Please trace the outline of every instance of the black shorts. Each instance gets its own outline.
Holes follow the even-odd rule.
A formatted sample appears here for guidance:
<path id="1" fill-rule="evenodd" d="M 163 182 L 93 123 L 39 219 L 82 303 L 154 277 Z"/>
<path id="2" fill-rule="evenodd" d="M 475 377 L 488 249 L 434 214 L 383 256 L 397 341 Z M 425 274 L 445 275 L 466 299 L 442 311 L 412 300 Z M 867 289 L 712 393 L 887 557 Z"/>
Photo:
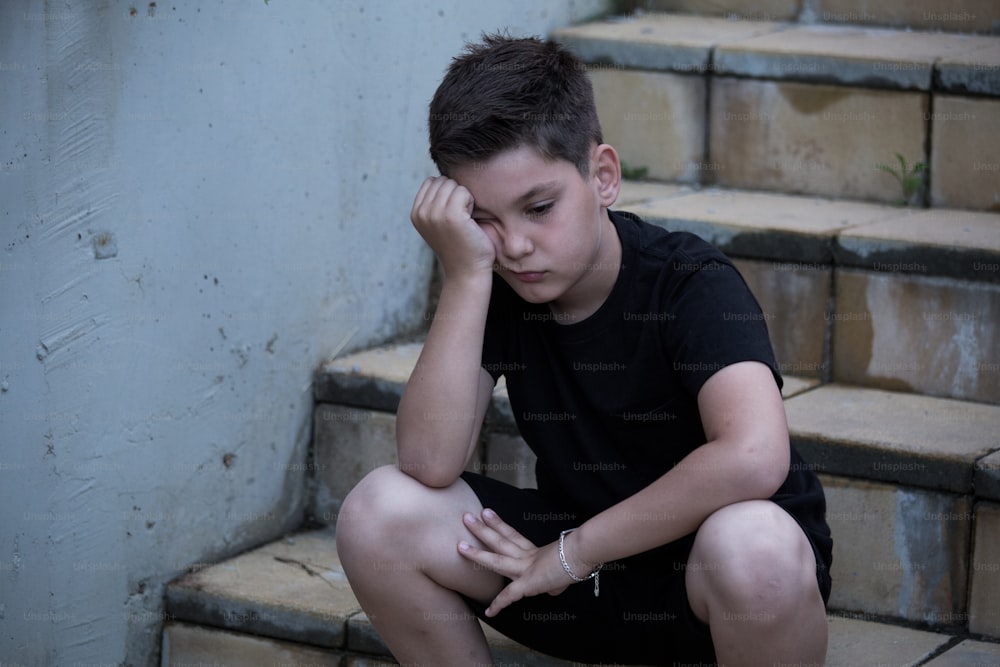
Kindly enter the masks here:
<path id="1" fill-rule="evenodd" d="M 685 584 L 685 570 L 695 534 L 635 556 L 605 564 L 600 575 L 600 596 L 595 598 L 593 580 L 571 585 L 559 596 L 541 595 L 525 598 L 509 606 L 493 618 L 485 618 L 485 606 L 470 599 L 466 600 L 475 614 L 503 634 L 534 650 L 564 659 L 588 663 L 639 664 L 715 664 L 716 658 L 708 627 L 697 619 L 690 607 Z M 579 526 L 586 518 L 572 514 L 536 490 L 517 488 L 500 481 L 469 472 L 462 475 L 484 506 L 495 510 L 502 519 L 539 547 L 557 540 L 561 531 Z M 828 599 L 830 589 L 827 564 L 811 538 L 817 559 L 817 570 L 824 601 Z"/>

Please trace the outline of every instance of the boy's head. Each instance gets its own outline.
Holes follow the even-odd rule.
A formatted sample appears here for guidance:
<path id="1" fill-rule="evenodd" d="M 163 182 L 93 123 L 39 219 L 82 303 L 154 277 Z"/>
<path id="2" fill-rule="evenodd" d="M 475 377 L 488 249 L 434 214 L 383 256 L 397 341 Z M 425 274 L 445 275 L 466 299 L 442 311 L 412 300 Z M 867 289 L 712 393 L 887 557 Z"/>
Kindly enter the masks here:
<path id="1" fill-rule="evenodd" d="M 453 168 L 487 160 L 502 152 L 523 146 L 533 147 L 548 159 L 563 159 L 573 164 L 583 177 L 587 177 L 592 146 L 602 143 L 602 135 L 596 111 L 591 84 L 584 66 L 577 58 L 556 43 L 533 38 L 512 38 L 500 35 L 485 35 L 481 44 L 469 44 L 465 52 L 454 59 L 431 102 L 429 120 L 430 154 L 442 175 L 449 175 Z"/>

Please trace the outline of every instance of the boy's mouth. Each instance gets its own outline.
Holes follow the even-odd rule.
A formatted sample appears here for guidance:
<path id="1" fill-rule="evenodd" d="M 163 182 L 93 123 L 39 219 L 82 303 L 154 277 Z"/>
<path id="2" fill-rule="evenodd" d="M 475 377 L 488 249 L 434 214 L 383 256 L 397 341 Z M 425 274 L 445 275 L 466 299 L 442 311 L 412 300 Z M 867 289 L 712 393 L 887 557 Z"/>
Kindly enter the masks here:
<path id="1" fill-rule="evenodd" d="M 543 279 L 546 273 L 545 271 L 526 271 L 522 272 L 510 271 L 510 274 L 518 280 L 523 282 L 530 283 L 537 282 Z"/>

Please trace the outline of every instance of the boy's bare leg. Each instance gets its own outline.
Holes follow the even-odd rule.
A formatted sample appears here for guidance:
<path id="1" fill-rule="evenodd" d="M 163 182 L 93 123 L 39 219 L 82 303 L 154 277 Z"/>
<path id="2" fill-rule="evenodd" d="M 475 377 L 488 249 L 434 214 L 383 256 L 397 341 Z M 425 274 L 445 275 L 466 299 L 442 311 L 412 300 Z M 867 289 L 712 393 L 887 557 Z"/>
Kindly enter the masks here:
<path id="1" fill-rule="evenodd" d="M 816 577 L 816 562 L 811 546 L 798 524 L 785 511 L 771 501 L 756 500 L 732 504 L 714 513 L 699 528 L 688 563 L 686 583 L 691 606 L 697 617 L 709 625 L 719 665 L 773 666 L 779 663 L 824 665 L 827 646 L 827 619 Z"/>
<path id="2" fill-rule="evenodd" d="M 463 525 L 463 512 L 481 515 L 482 507 L 475 493 L 461 480 L 443 490 L 424 486 L 392 465 L 370 472 L 345 499 L 337 523 L 337 550 L 352 588 L 381 638 L 385 641 L 398 662 L 409 665 L 492 665 L 491 657 L 479 623 L 456 591 L 487 603 L 502 590 L 502 578 L 460 556 L 456 548 L 460 540 L 480 544 Z"/>

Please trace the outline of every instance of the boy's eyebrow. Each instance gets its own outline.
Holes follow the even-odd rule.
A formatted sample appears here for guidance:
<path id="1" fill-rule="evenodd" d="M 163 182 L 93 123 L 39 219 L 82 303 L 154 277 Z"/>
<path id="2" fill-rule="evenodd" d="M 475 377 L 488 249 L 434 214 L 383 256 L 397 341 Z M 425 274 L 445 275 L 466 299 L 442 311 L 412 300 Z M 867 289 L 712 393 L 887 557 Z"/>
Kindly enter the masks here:
<path id="1" fill-rule="evenodd" d="M 559 188 L 559 181 L 553 180 L 536 185 L 519 197 L 516 201 L 519 203 L 524 203 L 542 194 L 548 193 Z"/>
<path id="2" fill-rule="evenodd" d="M 526 192 L 515 200 L 515 205 L 521 205 L 528 202 L 542 194 L 547 194 L 557 190 L 561 189 L 561 183 L 557 180 L 543 182 L 532 187 Z M 489 212 L 482 208 L 478 204 L 474 204 L 473 214 L 489 214 Z"/>

